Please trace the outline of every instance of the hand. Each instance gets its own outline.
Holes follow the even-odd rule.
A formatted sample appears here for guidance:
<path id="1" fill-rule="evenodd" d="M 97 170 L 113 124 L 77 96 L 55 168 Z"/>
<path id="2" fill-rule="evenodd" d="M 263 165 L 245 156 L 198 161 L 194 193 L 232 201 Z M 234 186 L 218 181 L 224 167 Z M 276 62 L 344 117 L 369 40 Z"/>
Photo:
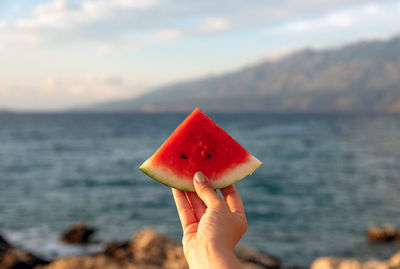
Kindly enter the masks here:
<path id="1" fill-rule="evenodd" d="M 176 189 L 172 189 L 179 216 L 183 230 L 183 248 L 185 256 L 191 269 L 202 268 L 200 269 L 213 268 L 228 268 L 232 269 L 241 268 L 240 264 L 234 253 L 234 249 L 239 240 L 247 230 L 247 222 L 242 201 L 234 185 L 221 189 L 223 200 L 212 187 L 205 175 L 201 172 L 196 172 L 193 181 L 196 193 L 184 192 Z"/>

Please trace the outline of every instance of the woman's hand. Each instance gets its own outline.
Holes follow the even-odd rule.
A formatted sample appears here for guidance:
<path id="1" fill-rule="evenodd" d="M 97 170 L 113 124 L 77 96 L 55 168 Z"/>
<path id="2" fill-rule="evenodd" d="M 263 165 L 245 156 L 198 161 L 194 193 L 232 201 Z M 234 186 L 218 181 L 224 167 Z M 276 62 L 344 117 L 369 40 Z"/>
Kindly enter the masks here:
<path id="1" fill-rule="evenodd" d="M 185 192 L 174 189 L 172 190 L 183 230 L 183 247 L 185 256 L 191 269 L 224 268 L 236 269 L 242 267 L 234 254 L 234 248 L 247 229 L 247 222 L 242 201 L 237 191 L 233 185 L 220 190 L 225 199 L 222 199 L 212 187 L 205 175 L 201 172 L 196 172 L 193 181 L 196 193 Z"/>

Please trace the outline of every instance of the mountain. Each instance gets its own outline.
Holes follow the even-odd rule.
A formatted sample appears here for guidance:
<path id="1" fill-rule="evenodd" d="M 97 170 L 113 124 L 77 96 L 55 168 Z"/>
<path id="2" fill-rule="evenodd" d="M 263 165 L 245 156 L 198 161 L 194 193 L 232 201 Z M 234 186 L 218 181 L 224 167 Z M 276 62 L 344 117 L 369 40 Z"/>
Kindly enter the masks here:
<path id="1" fill-rule="evenodd" d="M 0 114 L 3 113 L 9 113 L 10 111 L 3 108 L 0 108 Z"/>
<path id="2" fill-rule="evenodd" d="M 400 112 L 400 36 L 384 41 L 365 41 L 333 49 L 319 50 L 306 49 L 287 56 L 277 61 L 267 61 L 233 72 L 224 75 L 177 83 L 156 89 L 137 98 L 94 105 L 84 109 L 91 111 L 189 111 L 197 106 L 209 111 L 225 111 L 305 112 L 309 113 L 328 112 L 365 112 L 369 113 L 378 112 Z"/>

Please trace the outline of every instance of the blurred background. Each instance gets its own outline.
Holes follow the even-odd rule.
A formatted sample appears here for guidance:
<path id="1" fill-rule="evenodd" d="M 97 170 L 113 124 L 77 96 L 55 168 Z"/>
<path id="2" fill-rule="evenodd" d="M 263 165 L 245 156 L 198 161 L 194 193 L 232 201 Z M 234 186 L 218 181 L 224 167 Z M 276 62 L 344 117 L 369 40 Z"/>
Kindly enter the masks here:
<path id="1" fill-rule="evenodd" d="M 362 260 L 387 258 L 400 248 L 400 243 L 371 243 L 365 238 L 368 226 L 400 225 L 400 22 L 400 1 L 329 0 L 325 1 L 271 1 L 89 0 L 0 0 L 0 232 L 9 242 L 50 258 L 86 252 L 87 248 L 68 247 L 58 241 L 59 233 L 71 223 L 82 220 L 98 228 L 97 240 L 124 240 L 141 228 L 150 226 L 176 239 L 181 237 L 180 225 L 169 189 L 148 178 L 137 167 L 153 153 L 194 107 L 200 107 L 240 143 L 264 163 L 254 174 L 236 185 L 244 200 L 250 227 L 241 243 L 281 258 L 283 264 L 307 267 L 319 256 L 353 257 Z"/>

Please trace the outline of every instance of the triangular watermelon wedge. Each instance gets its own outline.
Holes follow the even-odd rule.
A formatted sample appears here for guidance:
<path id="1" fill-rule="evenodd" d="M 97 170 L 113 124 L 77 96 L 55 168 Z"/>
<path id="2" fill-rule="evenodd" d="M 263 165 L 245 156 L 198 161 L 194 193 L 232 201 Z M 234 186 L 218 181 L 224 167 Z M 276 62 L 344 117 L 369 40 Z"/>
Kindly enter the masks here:
<path id="1" fill-rule="evenodd" d="M 222 129 L 210 118 L 199 109 L 197 107 L 178 127 L 156 152 L 140 166 L 141 170 L 150 177 L 168 186 L 185 191 L 195 191 L 192 180 L 195 172 L 202 171 L 209 179 L 213 188 L 224 188 L 242 179 L 251 173 L 262 164 L 259 160 L 248 152 L 237 142 Z"/>

